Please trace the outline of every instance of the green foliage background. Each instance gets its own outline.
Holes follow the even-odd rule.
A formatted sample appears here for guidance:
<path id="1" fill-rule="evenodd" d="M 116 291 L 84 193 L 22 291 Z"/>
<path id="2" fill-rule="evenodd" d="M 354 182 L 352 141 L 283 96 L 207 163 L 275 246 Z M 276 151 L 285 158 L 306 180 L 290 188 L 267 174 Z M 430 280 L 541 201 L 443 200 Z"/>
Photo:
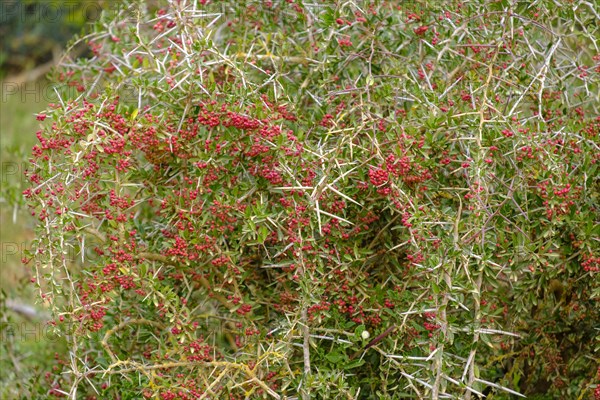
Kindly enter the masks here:
<path id="1" fill-rule="evenodd" d="M 82 33 L 87 23 L 98 19 L 103 9 L 108 4 L 101 0 L 74 0 L 64 1 L 42 0 L 7 0 L 2 2 L 0 18 L 0 34 L 2 38 L 0 50 L 0 78 L 28 70 L 47 62 L 52 61 L 55 53 L 60 53 L 73 35 Z"/>

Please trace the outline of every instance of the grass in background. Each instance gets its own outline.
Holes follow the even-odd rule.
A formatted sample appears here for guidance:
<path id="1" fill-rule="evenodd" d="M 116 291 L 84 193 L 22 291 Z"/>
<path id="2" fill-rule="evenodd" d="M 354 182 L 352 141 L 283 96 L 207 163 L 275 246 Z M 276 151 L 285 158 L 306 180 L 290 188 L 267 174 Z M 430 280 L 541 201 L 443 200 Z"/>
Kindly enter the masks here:
<path id="1" fill-rule="evenodd" d="M 2 256 L 0 262 L 0 289 L 4 290 L 10 297 L 20 296 L 24 295 L 23 290 L 30 278 L 28 268 L 24 267 L 21 262 L 23 251 L 33 237 L 33 223 L 28 211 L 24 207 L 21 193 L 24 189 L 25 183 L 24 173 L 32 146 L 36 143 L 37 139 L 35 134 L 41 124 L 36 119 L 35 115 L 43 111 L 47 106 L 49 101 L 45 93 L 46 82 L 29 83 L 18 89 L 9 82 L 2 82 L 2 97 L 0 105 L 0 158 L 2 171 L 1 180 L 0 207 L 0 241 L 2 245 Z M 32 295 L 33 291 L 25 289 L 27 296 L 33 301 Z"/>
<path id="2" fill-rule="evenodd" d="M 55 352 L 61 352 L 61 344 L 53 334 L 51 328 L 41 319 L 28 319 L 8 309 L 4 300 L 10 299 L 20 304 L 33 305 L 37 302 L 36 289 L 30 284 L 31 274 L 28 267 L 22 264 L 21 260 L 33 237 L 34 222 L 24 204 L 21 195 L 25 185 L 25 179 L 23 175 L 32 146 L 37 142 L 36 133 L 40 124 L 36 119 L 35 115 L 43 111 L 51 100 L 46 94 L 47 82 L 29 83 L 17 90 L 16 86 L 6 81 L 2 83 L 2 96 L 0 104 L 0 163 L 1 167 L 0 196 L 0 243 L 2 247 L 0 263 L 0 289 L 2 293 L 0 297 L 0 399 L 13 399 L 37 397 L 35 393 L 30 393 L 27 388 L 45 386 L 47 385 L 31 385 L 31 381 L 41 381 L 53 361 Z M 35 309 L 41 310 L 41 306 L 36 304 Z"/>

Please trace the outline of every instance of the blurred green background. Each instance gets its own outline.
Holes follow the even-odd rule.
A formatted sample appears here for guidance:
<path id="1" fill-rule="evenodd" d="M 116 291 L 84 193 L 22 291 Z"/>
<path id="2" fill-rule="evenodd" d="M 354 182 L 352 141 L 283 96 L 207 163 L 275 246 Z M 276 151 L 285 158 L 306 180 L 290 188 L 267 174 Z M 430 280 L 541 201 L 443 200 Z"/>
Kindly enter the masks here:
<path id="1" fill-rule="evenodd" d="M 59 1 L 37 0 L 3 0 L 0 4 L 0 37 L 2 37 L 0 52 L 0 78 L 22 73 L 53 61 L 57 54 L 61 52 L 65 45 L 75 34 L 83 32 L 86 24 L 99 18 L 103 5 L 103 1 L 93 0 L 69 0 Z"/>
<path id="2" fill-rule="evenodd" d="M 44 373 L 50 369 L 56 351 L 61 352 L 63 346 L 52 333 L 43 304 L 39 304 L 36 287 L 31 284 L 31 272 L 21 261 L 33 237 L 34 222 L 25 207 L 21 194 L 26 185 L 23 173 L 27 166 L 30 150 L 37 140 L 35 134 L 41 127 L 35 116 L 43 111 L 52 100 L 53 91 L 45 76 L 60 58 L 64 50 L 77 35 L 84 36 L 88 24 L 98 19 L 103 8 L 113 2 L 98 0 L 69 0 L 59 1 L 37 0 L 0 0 L 0 83 L 1 87 L 0 114 L 0 228 L 1 257 L 0 262 L 0 399 L 39 398 L 52 382 L 45 382 Z M 85 52 L 79 52 L 79 56 L 86 56 Z"/>

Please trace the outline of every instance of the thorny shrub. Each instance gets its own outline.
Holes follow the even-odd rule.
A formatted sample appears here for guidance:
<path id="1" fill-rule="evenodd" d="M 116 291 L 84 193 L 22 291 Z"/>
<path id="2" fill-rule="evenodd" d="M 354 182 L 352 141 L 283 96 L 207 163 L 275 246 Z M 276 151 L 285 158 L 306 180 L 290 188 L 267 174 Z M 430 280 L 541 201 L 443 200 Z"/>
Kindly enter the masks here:
<path id="1" fill-rule="evenodd" d="M 596 39 L 598 9 L 591 2 L 551 1 L 392 2 L 294 1 L 235 2 L 183 0 L 153 3 L 128 3 L 105 14 L 85 40 L 95 57 L 64 62 L 53 78 L 80 95 L 64 97 L 37 118 L 43 122 L 28 174 L 31 185 L 25 194 L 38 221 L 36 248 L 30 259 L 43 299 L 53 307 L 56 330 L 66 339 L 70 352 L 62 355 L 38 397 L 82 399 L 405 398 L 511 398 L 522 395 L 562 398 L 598 398 L 599 267 L 600 119 L 598 108 L 600 53 Z"/>

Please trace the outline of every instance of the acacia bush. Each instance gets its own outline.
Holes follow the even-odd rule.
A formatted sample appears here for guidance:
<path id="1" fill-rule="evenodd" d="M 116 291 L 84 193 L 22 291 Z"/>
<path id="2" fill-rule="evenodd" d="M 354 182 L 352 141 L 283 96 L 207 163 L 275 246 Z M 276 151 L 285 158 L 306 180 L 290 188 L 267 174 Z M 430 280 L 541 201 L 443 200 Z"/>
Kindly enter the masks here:
<path id="1" fill-rule="evenodd" d="M 54 79 L 80 94 L 63 97 L 37 119 L 44 121 L 28 174 L 31 185 L 25 194 L 38 221 L 35 249 L 30 259 L 42 297 L 54 310 L 54 325 L 69 347 L 39 390 L 38 398 L 132 399 L 267 398 L 499 398 L 598 398 L 599 267 L 600 119 L 598 111 L 600 60 L 597 39 L 597 7 L 587 2 L 552 1 L 394 2 L 289 1 L 239 2 L 185 0 L 152 4 L 131 2 L 104 14 L 92 34 L 84 37 L 96 57 L 67 63 L 55 71 Z"/>

